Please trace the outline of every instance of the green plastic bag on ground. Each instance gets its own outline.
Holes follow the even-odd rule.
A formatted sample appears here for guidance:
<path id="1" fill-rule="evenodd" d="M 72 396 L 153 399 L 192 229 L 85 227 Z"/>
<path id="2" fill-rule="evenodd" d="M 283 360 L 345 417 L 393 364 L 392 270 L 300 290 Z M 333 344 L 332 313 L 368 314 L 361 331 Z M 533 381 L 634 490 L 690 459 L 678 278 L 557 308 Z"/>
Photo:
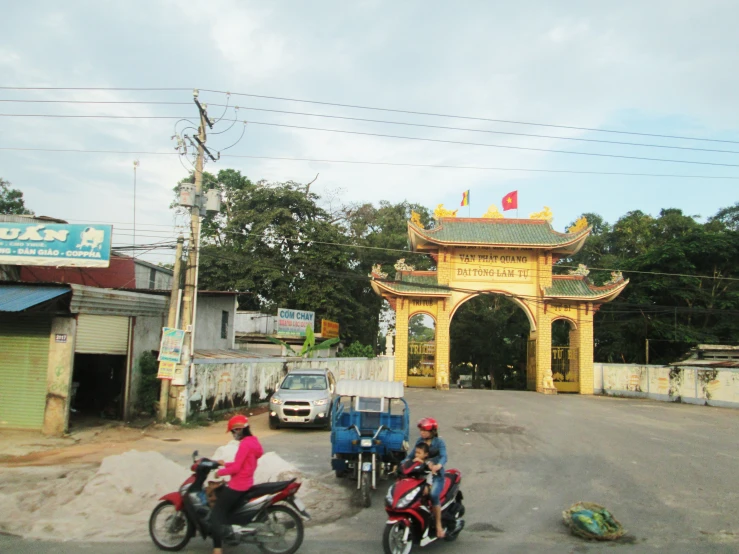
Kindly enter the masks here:
<path id="1" fill-rule="evenodd" d="M 575 504 L 567 510 L 563 512 L 563 521 L 571 530 L 576 535 L 584 538 L 600 540 L 614 540 L 621 537 L 625 532 L 622 526 L 612 515 L 608 510 L 603 507 L 596 504 L 584 502 L 580 502 Z"/>

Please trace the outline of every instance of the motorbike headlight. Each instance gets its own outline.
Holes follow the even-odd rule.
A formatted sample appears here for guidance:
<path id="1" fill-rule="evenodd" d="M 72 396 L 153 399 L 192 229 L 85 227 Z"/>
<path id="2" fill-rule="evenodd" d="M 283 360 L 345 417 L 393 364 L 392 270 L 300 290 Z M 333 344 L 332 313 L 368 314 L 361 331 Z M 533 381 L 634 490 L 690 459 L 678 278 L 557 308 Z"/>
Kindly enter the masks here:
<path id="1" fill-rule="evenodd" d="M 272 404 L 279 405 L 283 404 L 284 402 L 285 401 L 280 398 L 276 397 L 273 396 L 270 401 Z"/>
<path id="2" fill-rule="evenodd" d="M 416 487 L 406 494 L 399 500 L 397 504 L 397 508 L 401 509 L 405 508 L 412 503 L 412 502 L 418 494 L 421 487 Z"/>
<path id="3" fill-rule="evenodd" d="M 389 488 L 385 498 L 386 505 L 391 506 L 393 502 L 393 498 L 394 486 L 389 487 Z"/>
<path id="4" fill-rule="evenodd" d="M 323 398 L 325 399 L 321 399 L 315 400 L 313 401 L 313 405 L 317 406 L 321 406 L 327 404 L 328 400 L 328 399 Z"/>
<path id="5" fill-rule="evenodd" d="M 360 442 L 360 446 L 364 448 L 368 448 L 372 446 L 372 439 L 367 438 L 363 438 Z"/>

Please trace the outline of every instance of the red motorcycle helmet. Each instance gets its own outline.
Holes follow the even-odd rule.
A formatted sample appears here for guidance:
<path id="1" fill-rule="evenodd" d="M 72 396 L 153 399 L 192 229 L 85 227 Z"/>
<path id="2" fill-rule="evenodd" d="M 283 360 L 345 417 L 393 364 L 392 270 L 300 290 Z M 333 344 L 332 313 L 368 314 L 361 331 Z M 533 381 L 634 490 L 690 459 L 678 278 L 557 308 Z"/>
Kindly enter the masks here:
<path id="1" fill-rule="evenodd" d="M 237 415 L 228 420 L 227 433 L 231 432 L 235 429 L 242 429 L 248 427 L 249 423 L 247 417 L 243 415 Z"/>
<path id="2" fill-rule="evenodd" d="M 436 420 L 432 418 L 423 418 L 419 421 L 417 425 L 420 430 L 429 431 L 438 430 L 438 424 Z"/>

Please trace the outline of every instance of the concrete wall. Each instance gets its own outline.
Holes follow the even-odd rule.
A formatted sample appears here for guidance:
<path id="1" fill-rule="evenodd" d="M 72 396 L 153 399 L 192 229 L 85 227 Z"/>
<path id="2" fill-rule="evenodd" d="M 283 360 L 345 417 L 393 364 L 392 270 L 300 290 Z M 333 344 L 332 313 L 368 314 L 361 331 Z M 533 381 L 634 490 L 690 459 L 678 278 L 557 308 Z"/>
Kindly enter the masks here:
<path id="1" fill-rule="evenodd" d="M 128 413 L 133 414 L 133 410 L 138 401 L 141 378 L 141 373 L 139 365 L 140 359 L 142 354 L 147 351 L 155 351 L 159 350 L 162 328 L 166 323 L 166 317 L 142 317 L 140 316 L 135 318 L 135 322 L 133 330 L 131 354 L 132 352 L 132 359 L 130 381 L 130 391 L 128 409 Z"/>
<path id="2" fill-rule="evenodd" d="M 235 326 L 236 332 L 246 334 L 250 333 L 266 335 L 276 334 L 278 317 L 267 314 L 263 314 L 259 312 L 237 312 L 235 320 Z"/>
<path id="3" fill-rule="evenodd" d="M 610 395 L 639 397 L 665 401 L 675 401 L 694 404 L 739 408 L 739 369 L 728 368 L 724 369 L 709 369 L 697 367 L 680 367 L 627 364 L 595 364 L 594 378 L 594 392 Z"/>
<path id="4" fill-rule="evenodd" d="M 73 369 L 76 332 L 76 319 L 72 317 L 57 317 L 52 319 L 48 362 L 46 406 L 44 416 L 43 432 L 48 435 L 61 436 L 68 430 L 69 412 Z M 56 335 L 66 335 L 66 342 L 56 342 Z"/>
<path id="5" fill-rule="evenodd" d="M 135 288 L 139 289 L 167 290 L 171 290 L 173 280 L 173 276 L 168 272 L 163 270 L 159 270 L 139 263 L 135 263 Z M 154 287 L 149 286 L 152 268 L 155 272 Z M 134 288 L 130 286 L 127 288 Z"/>
<path id="6" fill-rule="evenodd" d="M 266 400 L 287 372 L 299 368 L 324 368 L 332 371 L 337 380 L 348 379 L 369 379 L 385 381 L 394 380 L 394 359 L 390 357 L 370 358 L 337 358 L 304 360 L 292 358 L 277 358 L 249 361 L 240 360 L 229 363 L 225 360 L 199 360 L 195 367 L 195 381 L 189 391 L 189 411 L 202 412 L 235 408 Z"/>
<path id="7" fill-rule="evenodd" d="M 197 303 L 195 342 L 195 349 L 234 349 L 235 333 L 234 325 L 237 301 L 234 295 L 219 295 L 217 296 L 198 296 Z M 222 311 L 227 311 L 229 315 L 228 330 L 225 339 L 221 338 Z"/>

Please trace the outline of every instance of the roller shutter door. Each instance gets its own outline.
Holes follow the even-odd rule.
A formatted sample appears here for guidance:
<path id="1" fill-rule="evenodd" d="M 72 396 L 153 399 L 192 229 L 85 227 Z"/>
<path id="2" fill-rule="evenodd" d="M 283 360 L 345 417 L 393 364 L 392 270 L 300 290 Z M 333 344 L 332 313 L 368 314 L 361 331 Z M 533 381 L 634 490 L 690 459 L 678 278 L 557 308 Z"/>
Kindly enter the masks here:
<path id="1" fill-rule="evenodd" d="M 50 343 L 51 320 L 44 318 L 29 318 L 14 316 L 12 320 L 0 319 L 0 427 L 11 428 L 40 430 L 43 425 L 47 388 L 48 359 Z"/>
<path id="2" fill-rule="evenodd" d="M 76 353 L 127 355 L 128 351 L 129 327 L 129 317 L 115 316 L 105 316 L 81 314 L 78 317 L 78 323 L 75 349 Z"/>

